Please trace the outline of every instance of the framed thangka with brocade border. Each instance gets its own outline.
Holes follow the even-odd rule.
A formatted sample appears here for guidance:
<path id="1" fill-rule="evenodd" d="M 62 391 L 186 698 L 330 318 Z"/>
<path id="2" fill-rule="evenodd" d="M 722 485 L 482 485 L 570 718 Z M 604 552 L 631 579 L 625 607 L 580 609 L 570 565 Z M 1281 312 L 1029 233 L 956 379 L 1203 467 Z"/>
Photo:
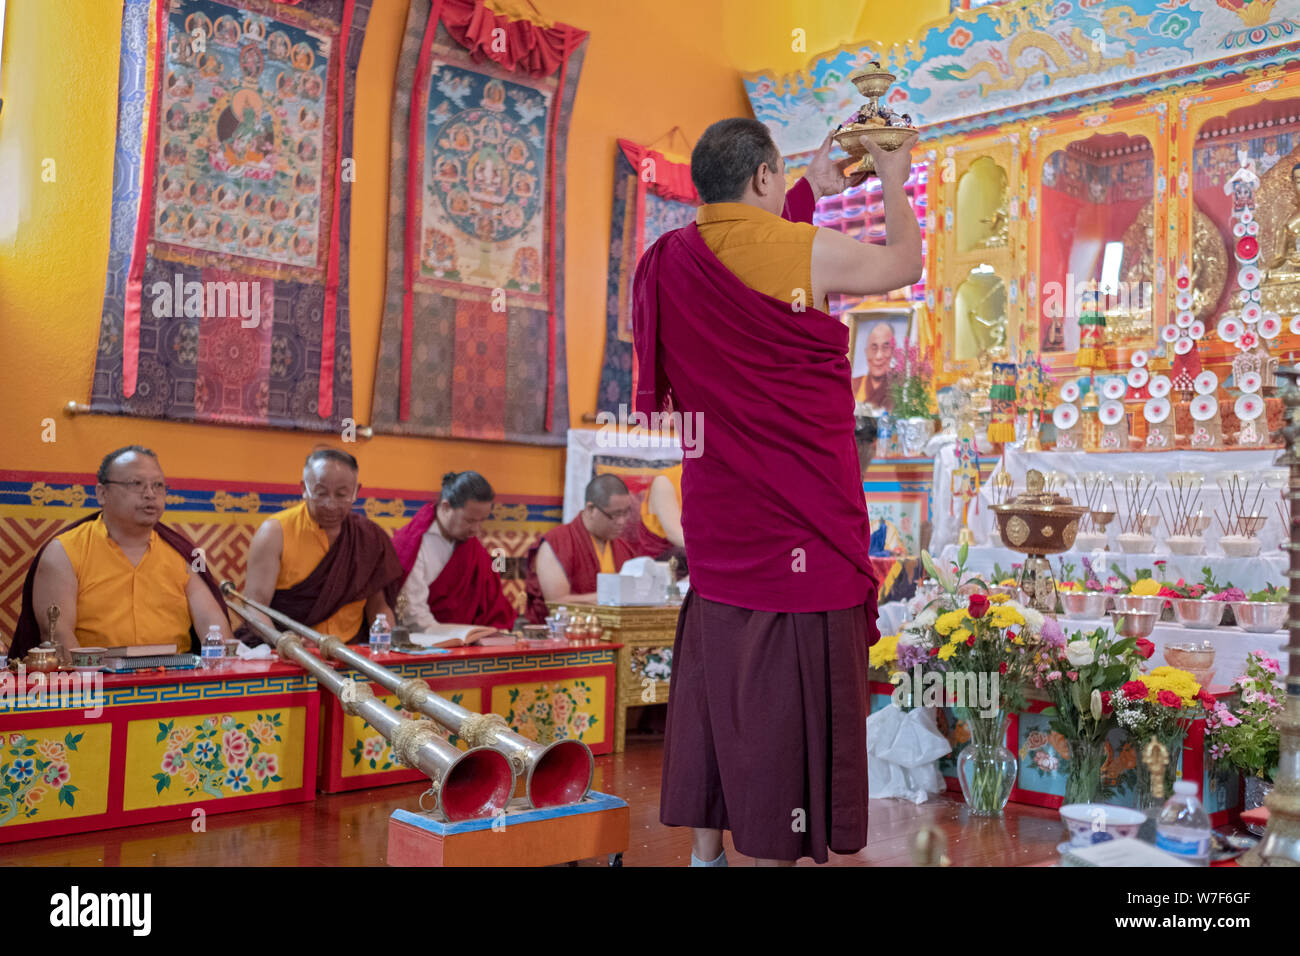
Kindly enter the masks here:
<path id="1" fill-rule="evenodd" d="M 110 254 L 91 404 L 94 411 L 193 421 L 334 431 L 352 412 L 348 294 L 354 81 L 371 0 L 124 0 Z"/>

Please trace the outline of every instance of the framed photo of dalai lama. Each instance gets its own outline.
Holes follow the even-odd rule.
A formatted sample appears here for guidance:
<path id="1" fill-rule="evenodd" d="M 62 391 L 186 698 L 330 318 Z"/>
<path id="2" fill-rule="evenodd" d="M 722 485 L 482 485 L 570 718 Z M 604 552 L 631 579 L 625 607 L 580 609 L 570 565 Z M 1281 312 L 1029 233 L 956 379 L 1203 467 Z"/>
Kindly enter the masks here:
<path id="1" fill-rule="evenodd" d="M 910 342 L 912 331 L 912 310 L 908 308 L 883 308 L 846 313 L 845 318 L 849 326 L 849 356 L 855 401 L 891 411 L 892 401 L 889 392 L 889 373 L 895 349 Z"/>

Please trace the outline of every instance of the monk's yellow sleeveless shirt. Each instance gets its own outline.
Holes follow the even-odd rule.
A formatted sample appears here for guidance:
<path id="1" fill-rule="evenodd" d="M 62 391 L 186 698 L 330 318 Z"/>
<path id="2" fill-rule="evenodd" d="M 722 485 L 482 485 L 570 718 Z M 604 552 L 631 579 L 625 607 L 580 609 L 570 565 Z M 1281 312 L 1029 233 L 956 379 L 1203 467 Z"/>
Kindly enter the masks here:
<path id="1" fill-rule="evenodd" d="M 812 246 L 817 227 L 808 223 L 794 223 L 747 203 L 728 202 L 702 205 L 697 211 L 697 227 L 702 238 L 717 258 L 741 281 L 752 289 L 788 303 L 795 302 L 796 290 L 802 290 L 802 302 L 809 308 L 821 308 L 813 304 L 811 269 Z"/>
<path id="2" fill-rule="evenodd" d="M 311 518 L 306 501 L 302 502 L 272 516 L 282 526 L 283 544 L 279 572 L 275 585 L 276 590 L 288 589 L 301 582 L 313 572 L 330 549 L 327 533 Z M 343 606 L 327 619 L 311 626 L 320 633 L 349 640 L 357 633 L 363 623 L 365 603 L 364 599 Z"/>
<path id="3" fill-rule="evenodd" d="M 133 566 L 118 544 L 110 538 L 102 516 L 57 536 L 69 558 L 78 583 L 75 635 L 81 646 L 112 647 L 175 643 L 180 653 L 190 650 L 191 617 L 186 592 L 190 574 L 188 561 L 152 531 L 148 548 L 138 564 Z"/>
<path id="4" fill-rule="evenodd" d="M 650 494 L 648 486 L 646 492 L 642 497 L 641 512 L 641 519 L 646 528 L 654 535 L 666 539 L 665 531 L 659 519 L 652 511 L 650 505 Z M 661 473 L 670 480 L 674 488 L 679 507 L 682 500 L 681 482 L 683 466 L 679 464 Z"/>

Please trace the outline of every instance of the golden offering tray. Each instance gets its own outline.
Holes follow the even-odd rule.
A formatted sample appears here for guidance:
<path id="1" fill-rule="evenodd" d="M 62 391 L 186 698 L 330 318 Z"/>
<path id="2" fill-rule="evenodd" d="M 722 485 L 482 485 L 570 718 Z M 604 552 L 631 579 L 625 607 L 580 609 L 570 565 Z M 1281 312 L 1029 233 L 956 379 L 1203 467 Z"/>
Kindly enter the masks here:
<path id="1" fill-rule="evenodd" d="M 883 150 L 894 151 L 917 132 L 914 127 L 909 126 L 888 126 L 880 115 L 879 99 L 896 79 L 896 75 L 880 68 L 874 61 L 869 68 L 856 71 L 849 78 L 862 94 L 871 101 L 865 109 L 869 116 L 880 118 L 880 124 L 854 122 L 841 126 L 834 134 L 835 141 L 847 154 L 860 161 L 853 173 L 875 172 L 874 161 L 860 138 L 865 135 Z"/>

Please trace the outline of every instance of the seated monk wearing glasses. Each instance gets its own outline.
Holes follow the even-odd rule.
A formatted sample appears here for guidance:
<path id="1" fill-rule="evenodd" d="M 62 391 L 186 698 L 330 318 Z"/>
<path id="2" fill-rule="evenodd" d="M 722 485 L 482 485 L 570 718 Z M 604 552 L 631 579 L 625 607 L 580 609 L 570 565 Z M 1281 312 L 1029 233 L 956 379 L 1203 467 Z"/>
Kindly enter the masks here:
<path id="1" fill-rule="evenodd" d="M 10 653 L 16 658 L 46 639 L 70 648 L 175 644 L 179 652 L 198 652 L 200 638 L 215 624 L 225 639 L 232 636 L 219 586 L 207 569 L 201 551 L 182 534 L 161 523 L 167 489 L 163 472 L 154 452 L 140 446 L 128 446 L 109 453 L 98 468 L 96 494 L 101 508 L 61 532 L 38 551 L 24 582 L 22 606 Z M 52 604 L 60 608 L 54 634 L 50 635 L 47 611 Z"/>
<path id="2" fill-rule="evenodd" d="M 388 534 L 378 524 L 352 511 L 359 489 L 359 469 L 354 457 L 338 449 L 324 448 L 312 452 L 307 458 L 302 475 L 303 501 L 268 518 L 255 534 L 248 555 L 246 595 L 320 632 L 350 642 L 366 635 L 369 622 L 382 613 L 391 627 L 396 623 L 392 609 L 404 574 Z"/>
<path id="3" fill-rule="evenodd" d="M 527 617 L 533 624 L 543 624 L 547 615 L 547 603 L 596 602 L 597 573 L 617 573 L 625 562 L 636 554 L 635 549 L 622 535 L 635 514 L 633 499 L 623 481 L 615 475 L 606 474 L 595 477 L 586 487 L 584 508 L 573 520 L 549 531 L 529 553 L 527 582 Z"/>

